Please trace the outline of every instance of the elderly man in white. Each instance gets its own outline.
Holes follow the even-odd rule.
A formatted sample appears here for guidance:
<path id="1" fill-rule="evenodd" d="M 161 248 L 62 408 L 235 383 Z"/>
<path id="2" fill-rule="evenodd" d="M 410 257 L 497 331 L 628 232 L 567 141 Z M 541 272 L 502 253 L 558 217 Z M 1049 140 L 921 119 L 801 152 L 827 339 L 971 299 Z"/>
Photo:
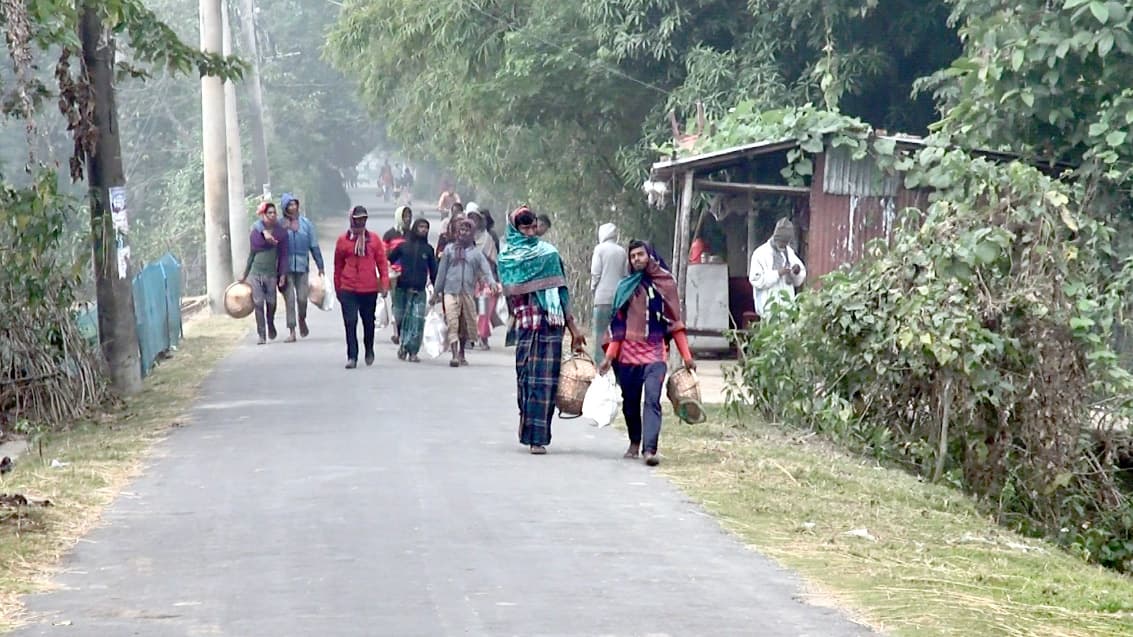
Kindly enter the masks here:
<path id="1" fill-rule="evenodd" d="M 766 319 L 776 303 L 794 301 L 796 288 L 802 285 L 806 277 L 805 266 L 796 254 L 790 244 L 794 237 L 794 227 L 790 220 L 783 218 L 778 221 L 771 238 L 752 253 L 749 270 L 749 279 L 753 288 L 755 310 L 761 318 Z"/>

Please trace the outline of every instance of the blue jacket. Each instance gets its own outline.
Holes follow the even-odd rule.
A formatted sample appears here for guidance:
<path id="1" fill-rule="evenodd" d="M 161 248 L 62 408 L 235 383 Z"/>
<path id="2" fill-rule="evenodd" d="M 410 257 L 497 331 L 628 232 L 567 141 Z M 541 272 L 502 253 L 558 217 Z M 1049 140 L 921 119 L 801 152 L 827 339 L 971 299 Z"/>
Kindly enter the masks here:
<path id="1" fill-rule="evenodd" d="M 299 216 L 299 230 L 288 229 L 288 259 L 287 268 L 289 273 L 305 273 L 309 271 L 309 254 L 314 260 L 319 271 L 325 270 L 323 256 L 318 243 L 316 231 L 313 223 L 305 216 Z M 290 193 L 284 193 L 281 198 L 280 212 L 284 211 L 292 200 L 298 202 Z M 285 224 L 286 219 L 281 215 L 280 222 Z M 262 227 L 262 221 L 255 222 Z"/>

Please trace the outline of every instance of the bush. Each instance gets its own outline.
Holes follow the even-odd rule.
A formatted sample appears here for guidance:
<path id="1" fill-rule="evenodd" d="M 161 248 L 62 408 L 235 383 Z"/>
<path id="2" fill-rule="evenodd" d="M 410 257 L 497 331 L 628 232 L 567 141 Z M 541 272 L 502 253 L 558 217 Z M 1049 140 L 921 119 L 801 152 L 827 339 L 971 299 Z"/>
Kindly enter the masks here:
<path id="1" fill-rule="evenodd" d="M 57 193 L 56 174 L 45 170 L 30 188 L 16 188 L 6 183 L 0 185 L 0 290 L 0 421 L 28 421 L 38 426 L 57 426 L 80 418 L 90 408 L 102 402 L 107 396 L 100 354 L 82 334 L 76 321 L 76 301 L 88 263 L 86 259 L 75 260 L 66 248 L 65 220 L 78 214 L 76 203 Z"/>
<path id="2" fill-rule="evenodd" d="M 759 408 L 790 422 L 800 423 L 899 462 L 933 480 L 947 480 L 984 498 L 1004 520 L 1031 532 L 1048 534 L 1093 560 L 1124 571 L 1133 571 L 1133 507 L 1128 503 L 1129 487 L 1121 485 L 1121 438 L 1130 419 L 1133 381 L 1110 346 L 1124 316 L 1122 298 L 1133 277 L 1133 267 L 1114 253 L 1115 230 L 1083 213 L 1090 204 L 1083 187 L 1069 185 L 1020 163 L 1002 165 L 935 147 L 922 151 L 908 180 L 912 186 L 931 183 L 935 190 L 927 211 L 908 210 L 897 225 L 891 245 L 873 244 L 866 261 L 828 276 L 819 290 L 800 296 L 798 302 L 741 339 L 742 361 L 735 378 Z"/>

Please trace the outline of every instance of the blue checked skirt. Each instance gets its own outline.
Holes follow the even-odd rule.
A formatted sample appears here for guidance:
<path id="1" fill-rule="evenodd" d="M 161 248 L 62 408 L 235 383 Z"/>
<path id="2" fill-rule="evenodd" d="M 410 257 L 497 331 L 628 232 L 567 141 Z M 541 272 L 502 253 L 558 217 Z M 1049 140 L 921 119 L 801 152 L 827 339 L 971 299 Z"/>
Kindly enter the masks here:
<path id="1" fill-rule="evenodd" d="M 518 329 L 516 335 L 517 396 L 522 425 L 520 436 L 520 444 L 547 446 L 551 441 L 551 423 L 555 407 L 555 400 L 562 361 L 562 352 L 565 328 L 552 326 L 543 321 L 538 329 Z"/>

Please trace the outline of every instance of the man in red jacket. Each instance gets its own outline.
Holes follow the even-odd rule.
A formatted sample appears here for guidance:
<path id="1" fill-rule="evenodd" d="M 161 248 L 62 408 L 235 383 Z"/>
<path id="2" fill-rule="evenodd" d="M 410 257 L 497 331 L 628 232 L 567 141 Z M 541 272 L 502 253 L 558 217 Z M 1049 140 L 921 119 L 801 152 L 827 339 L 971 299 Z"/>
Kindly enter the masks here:
<path id="1" fill-rule="evenodd" d="M 369 212 L 361 205 L 353 207 L 350 216 L 350 228 L 336 242 L 335 256 L 334 285 L 342 310 L 346 334 L 348 361 L 345 368 L 352 369 L 357 367 L 358 353 L 357 324 L 360 316 L 363 326 L 363 338 L 366 365 L 372 365 L 374 361 L 375 311 L 379 294 L 384 298 L 390 287 L 389 266 L 382 237 L 365 230 Z"/>

